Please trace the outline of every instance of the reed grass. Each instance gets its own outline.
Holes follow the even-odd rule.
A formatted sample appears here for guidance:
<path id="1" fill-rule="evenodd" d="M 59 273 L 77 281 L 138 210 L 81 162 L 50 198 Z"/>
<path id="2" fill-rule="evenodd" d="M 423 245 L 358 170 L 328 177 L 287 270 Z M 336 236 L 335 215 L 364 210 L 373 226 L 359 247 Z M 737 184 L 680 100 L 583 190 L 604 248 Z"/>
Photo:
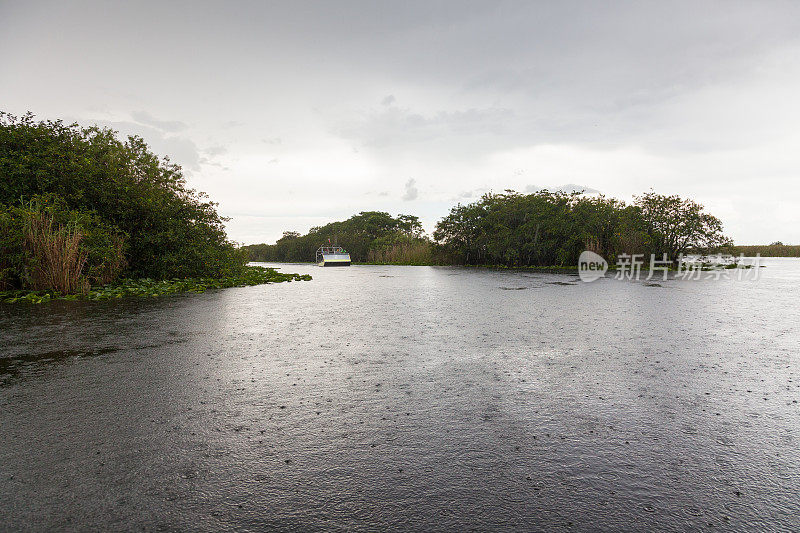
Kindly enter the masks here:
<path id="1" fill-rule="evenodd" d="M 26 273 L 30 287 L 34 290 L 43 290 L 52 289 L 64 294 L 85 293 L 89 290 L 89 281 L 82 275 L 88 259 L 88 251 L 80 245 L 84 236 L 75 224 L 61 226 L 55 223 L 52 215 L 42 210 L 28 212 L 23 224 L 24 245 L 29 258 Z"/>

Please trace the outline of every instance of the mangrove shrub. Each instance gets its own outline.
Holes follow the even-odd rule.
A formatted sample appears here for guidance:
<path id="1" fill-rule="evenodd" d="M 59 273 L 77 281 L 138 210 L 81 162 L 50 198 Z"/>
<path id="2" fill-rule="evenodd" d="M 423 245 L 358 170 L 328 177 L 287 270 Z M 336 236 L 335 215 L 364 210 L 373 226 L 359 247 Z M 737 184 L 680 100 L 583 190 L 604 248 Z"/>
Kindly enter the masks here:
<path id="1" fill-rule="evenodd" d="M 581 194 L 543 191 L 526 195 L 511 191 L 500 194 L 486 194 L 474 203 L 456 206 L 436 226 L 434 238 L 459 264 L 486 264 L 512 266 L 555 266 L 576 265 L 581 251 L 591 250 L 613 261 L 621 254 L 665 255 L 675 261 L 680 254 L 693 251 L 704 252 L 719 250 L 730 245 L 730 240 L 723 235 L 721 221 L 706 212 L 700 204 L 675 196 L 663 196 L 651 192 L 637 197 L 632 205 L 602 196 L 585 196 Z"/>
<path id="2" fill-rule="evenodd" d="M 0 267 L 4 284 L 19 286 L 32 281 L 31 271 L 22 267 L 20 243 L 24 237 L 9 223 L 10 211 L 38 197 L 47 197 L 64 208 L 64 212 L 84 214 L 80 231 L 82 243 L 87 244 L 94 233 L 116 235 L 112 247 L 120 248 L 124 262 L 106 261 L 93 262 L 89 251 L 86 275 L 99 281 L 112 279 L 118 266 L 125 264 L 125 276 L 164 279 L 176 277 L 220 277 L 234 275 L 242 271 L 247 258 L 226 236 L 223 219 L 204 194 L 188 188 L 181 167 L 151 152 L 143 139 L 133 136 L 123 140 L 112 129 L 65 124 L 61 121 L 36 121 L 31 113 L 18 117 L 0 111 L 0 203 L 6 213 L 2 216 L 4 232 L 0 237 Z M 58 235 L 48 242 L 54 247 L 57 239 L 63 247 L 76 240 L 76 226 L 59 225 L 54 222 L 50 229 Z"/>

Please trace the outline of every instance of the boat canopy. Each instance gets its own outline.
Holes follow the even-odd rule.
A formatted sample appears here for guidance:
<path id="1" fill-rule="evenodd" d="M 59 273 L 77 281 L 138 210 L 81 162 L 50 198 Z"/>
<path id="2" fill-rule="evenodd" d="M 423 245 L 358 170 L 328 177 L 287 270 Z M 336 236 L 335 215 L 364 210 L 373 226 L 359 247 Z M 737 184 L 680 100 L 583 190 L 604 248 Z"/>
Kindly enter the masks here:
<path id="1" fill-rule="evenodd" d="M 345 249 L 340 246 L 321 246 L 316 252 L 316 263 L 324 262 L 325 256 L 331 256 L 348 255 L 347 259 L 349 260 L 349 254 Z"/>

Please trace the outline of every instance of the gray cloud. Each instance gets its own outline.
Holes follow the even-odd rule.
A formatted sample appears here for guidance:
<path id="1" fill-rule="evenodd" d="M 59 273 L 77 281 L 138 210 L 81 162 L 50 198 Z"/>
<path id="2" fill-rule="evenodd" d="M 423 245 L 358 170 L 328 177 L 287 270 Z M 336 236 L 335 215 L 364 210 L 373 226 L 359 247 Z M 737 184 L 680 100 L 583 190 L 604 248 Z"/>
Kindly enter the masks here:
<path id="1" fill-rule="evenodd" d="M 212 146 L 207 148 L 203 150 L 203 153 L 213 157 L 214 156 L 225 154 L 229 150 L 225 146 L 219 145 L 215 145 L 217 146 Z"/>
<path id="2" fill-rule="evenodd" d="M 416 186 L 416 179 L 409 179 L 405 185 L 405 191 L 402 197 L 403 201 L 412 201 L 418 199 L 418 190 Z"/>
<path id="3" fill-rule="evenodd" d="M 131 113 L 132 118 L 137 122 L 157 129 L 166 132 L 176 132 L 185 130 L 188 126 L 184 123 L 179 121 L 166 121 L 157 119 L 145 111 L 135 111 Z"/>
<path id="4" fill-rule="evenodd" d="M 462 191 L 448 200 L 453 203 L 460 203 L 464 202 L 475 201 L 486 193 L 490 192 L 490 189 L 485 187 L 481 187 L 471 190 Z"/>
<path id="5" fill-rule="evenodd" d="M 355 120 L 341 124 L 334 129 L 342 137 L 359 142 L 366 146 L 377 148 L 397 148 L 423 146 L 433 140 L 463 136 L 472 136 L 477 137 L 496 136 L 504 132 L 510 119 L 513 115 L 512 110 L 497 108 L 473 109 L 450 111 L 439 111 L 429 114 L 424 114 L 392 106 L 378 111 L 370 111 Z"/>
<path id="6" fill-rule="evenodd" d="M 88 0 L 79 11 L 66 2 L 0 3 L 0 92 L 4 109 L 18 115 L 30 109 L 42 118 L 76 118 L 83 124 L 98 122 L 144 138 L 159 154 L 167 154 L 192 172 L 190 184 L 218 199 L 223 213 L 282 213 L 288 217 L 324 213 L 338 216 L 373 208 L 372 202 L 389 211 L 404 209 L 402 195 L 365 197 L 364 190 L 403 190 L 409 176 L 436 176 L 435 188 L 425 188 L 425 201 L 413 205 L 428 226 L 460 199 L 477 198 L 480 187 L 524 189 L 527 183 L 591 182 L 596 190 L 625 199 L 648 188 L 695 197 L 721 218 L 737 241 L 800 240 L 798 135 L 800 78 L 800 3 L 775 0 L 716 2 L 590 2 L 460 1 L 240 3 L 234 9 L 216 2 L 170 3 L 102 3 Z M 252 237 L 260 226 L 265 241 L 281 235 L 287 220 L 264 216 L 243 229 L 231 222 L 232 238 Z M 198 147 L 225 147 L 230 173 L 213 160 L 223 154 L 198 151 Z M 770 211 L 769 219 L 754 220 L 753 212 Z M 333 200 L 339 211 L 324 211 Z"/>

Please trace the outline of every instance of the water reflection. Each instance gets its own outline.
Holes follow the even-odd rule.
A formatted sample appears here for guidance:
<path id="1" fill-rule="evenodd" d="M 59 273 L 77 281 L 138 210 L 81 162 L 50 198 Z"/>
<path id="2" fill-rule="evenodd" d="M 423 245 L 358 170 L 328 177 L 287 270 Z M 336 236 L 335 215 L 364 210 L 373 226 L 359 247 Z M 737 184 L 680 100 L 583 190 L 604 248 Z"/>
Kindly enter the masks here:
<path id="1" fill-rule="evenodd" d="M 797 334 L 800 261 L 772 260 L 759 282 L 659 280 L 657 285 L 602 279 L 586 285 L 572 275 L 448 268 L 355 266 L 347 269 L 321 269 L 306 265 L 283 266 L 284 270 L 312 273 L 314 282 L 242 288 L 169 298 L 99 302 L 61 302 L 40 306 L 0 305 L 0 491 L 0 524 L 8 530 L 29 526 L 68 529 L 76 523 L 89 528 L 314 529 L 549 529 L 575 527 L 666 529 L 798 527 L 800 479 Z"/>

